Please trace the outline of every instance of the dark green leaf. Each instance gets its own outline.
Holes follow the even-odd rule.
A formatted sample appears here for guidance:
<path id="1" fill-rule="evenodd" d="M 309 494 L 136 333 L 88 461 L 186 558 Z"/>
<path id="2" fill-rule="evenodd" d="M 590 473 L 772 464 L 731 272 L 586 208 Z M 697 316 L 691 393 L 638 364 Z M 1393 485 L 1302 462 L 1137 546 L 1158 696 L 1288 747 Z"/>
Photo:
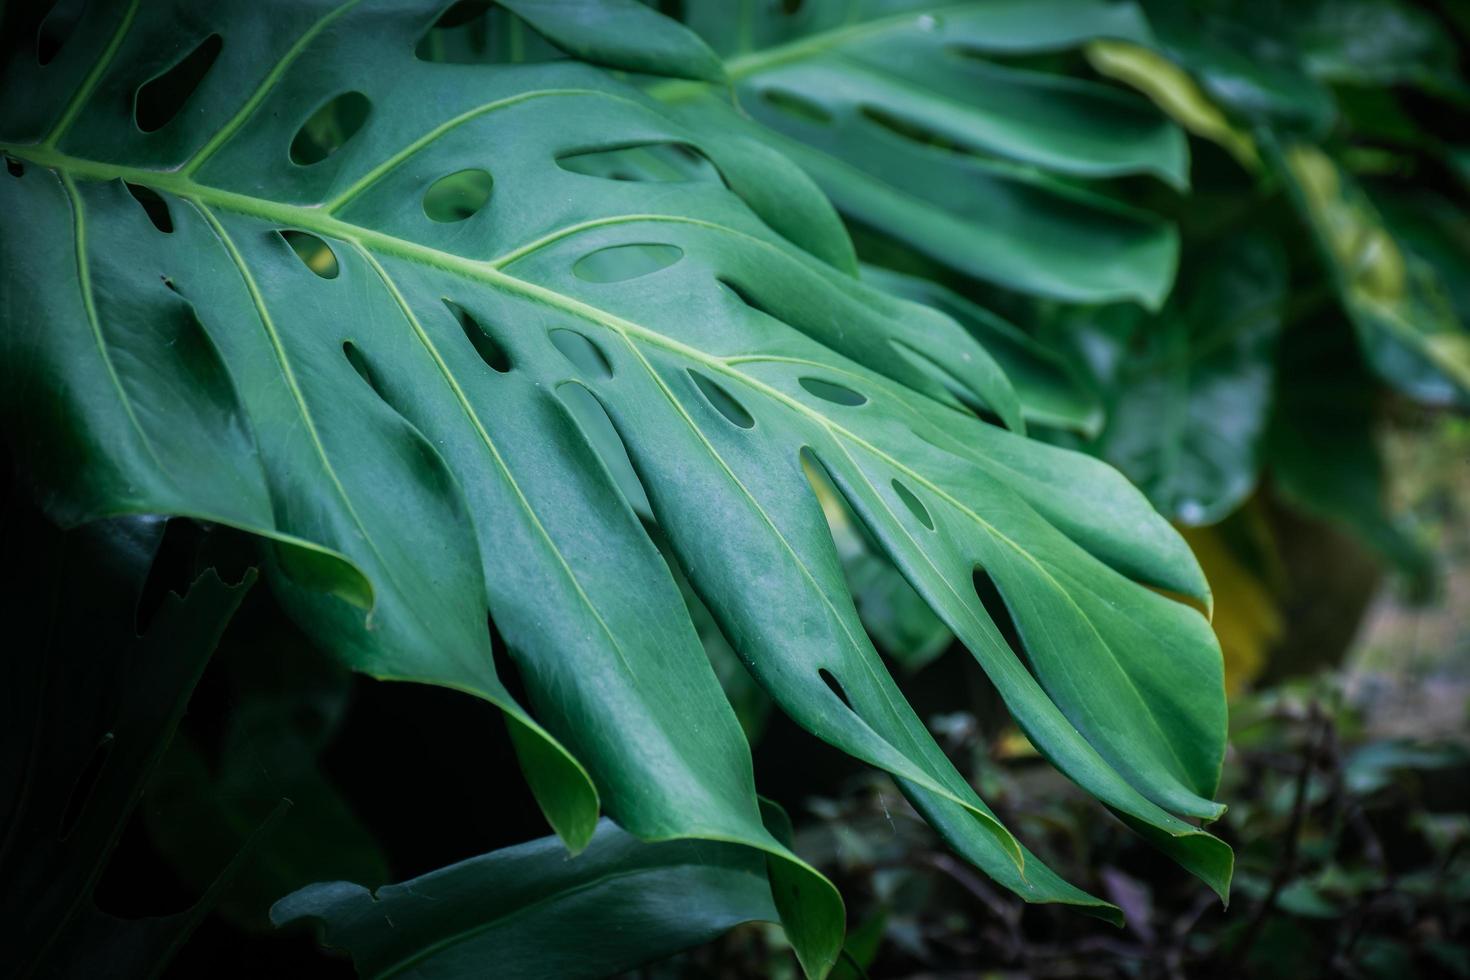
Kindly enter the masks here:
<path id="1" fill-rule="evenodd" d="M 441 683 L 502 707 L 529 779 L 553 826 L 576 849 L 592 834 L 598 800 L 634 836 L 740 842 L 770 856 L 777 908 L 806 970 L 822 975 L 840 950 L 843 913 L 835 888 L 768 835 L 759 818 L 748 749 L 706 659 L 668 566 L 613 480 L 615 437 L 679 568 L 770 696 L 808 731 L 895 775 L 956 848 L 1027 899 L 1111 908 L 1065 884 L 1024 851 L 950 764 L 904 699 L 864 635 L 801 459 L 821 465 L 895 565 L 977 655 L 1032 741 L 1071 777 L 1223 894 L 1230 872 L 1229 848 L 1181 816 L 1211 819 L 1225 733 L 1219 650 L 1202 615 L 1147 588 L 1154 585 L 1208 603 L 1208 589 L 1186 545 L 1115 470 L 978 421 L 946 384 L 896 350 L 922 350 L 978 403 L 995 381 L 976 342 L 948 317 L 868 288 L 845 272 L 852 259 L 828 206 L 799 171 L 718 115 L 685 123 L 586 63 L 447 64 L 414 55 L 437 13 L 399 0 L 331 6 L 101 2 L 44 72 L 27 55 L 13 58 L 1 92 L 4 148 L 23 172 L 3 177 L 1 415 L 59 516 L 177 512 L 260 535 L 275 593 L 314 642 L 374 677 Z M 173 122 L 143 135 L 114 97 L 216 32 L 223 51 Z M 723 183 L 619 181 L 562 168 L 557 160 L 651 143 L 690 146 L 717 168 Z M 422 204 L 434 182 L 475 167 L 494 178 L 488 203 L 463 221 L 434 221 Z M 290 146 L 321 108 L 355 91 L 370 103 L 366 115 L 312 136 L 328 153 L 308 167 L 290 161 Z M 976 565 L 987 570 L 1016 619 L 1025 651 L 1008 647 L 973 590 Z M 504 636 L 531 703 L 517 705 L 494 670 L 486 609 Z M 150 188 L 167 207 L 173 231 L 161 231 L 124 183 Z M 693 374 L 717 385 L 754 423 L 713 402 Z M 896 484 L 927 509 L 926 525 Z"/>
<path id="2" fill-rule="evenodd" d="M 361 977 L 380 978 L 403 975 L 444 980 L 492 975 L 509 980 L 549 977 L 588 978 L 609 976 L 708 941 L 740 923 L 755 920 L 775 921 L 777 915 L 760 856 L 749 849 L 713 842 L 685 841 L 645 844 L 603 820 L 583 852 L 571 857 L 560 840 L 550 837 L 476 857 L 405 882 L 372 891 L 349 882 L 318 883 L 280 900 L 270 914 L 278 925 L 314 919 L 323 926 L 323 943 L 349 951 Z"/>
<path id="3" fill-rule="evenodd" d="M 1198 255 L 1193 267 L 1199 271 L 1184 282 L 1166 311 L 1141 326 L 1142 349 L 1129 355 L 1118 378 L 1107 427 L 1100 441 L 1101 454 L 1130 476 L 1163 512 L 1186 524 L 1213 524 L 1235 509 L 1255 488 L 1260 468 L 1260 452 L 1271 404 L 1275 353 L 1286 294 L 1285 257 L 1266 239 L 1247 238 L 1224 242 Z"/>
<path id="4" fill-rule="evenodd" d="M 10 645 L 0 664 L 0 877 L 5 883 L 0 904 L 0 943 L 7 969 L 19 975 L 145 977 L 160 969 L 216 899 L 234 868 L 227 868 L 196 906 L 175 915 L 133 921 L 114 918 L 93 906 L 92 893 L 148 779 L 162 755 L 220 634 L 254 577 L 229 587 L 210 569 L 182 597 L 167 594 L 138 636 L 139 599 L 164 527 L 160 519 L 120 518 L 62 533 L 16 498 L 5 516 L 2 555 L 7 567 L 25 570 L 2 594 Z M 234 861 L 242 849 L 237 845 L 201 876 Z"/>

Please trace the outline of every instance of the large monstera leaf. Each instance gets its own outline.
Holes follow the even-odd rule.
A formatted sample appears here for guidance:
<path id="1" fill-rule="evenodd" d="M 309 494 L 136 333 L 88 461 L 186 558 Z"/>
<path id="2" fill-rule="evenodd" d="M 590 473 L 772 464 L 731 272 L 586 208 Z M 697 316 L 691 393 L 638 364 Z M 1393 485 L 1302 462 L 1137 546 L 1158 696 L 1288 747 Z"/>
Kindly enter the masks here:
<path id="1" fill-rule="evenodd" d="M 1137 94 L 1053 69 L 1067 54 L 1098 38 L 1153 44 L 1147 24 L 1135 4 L 1105 0 L 980 0 L 959 4 L 919 0 L 822 0 L 786 5 L 699 0 L 683 4 L 686 21 L 722 55 L 741 108 L 775 135 L 780 147 L 813 176 L 847 218 L 963 275 L 1028 293 L 1084 303 L 1129 299 L 1157 308 L 1170 290 L 1177 260 L 1177 234 L 1167 221 L 1120 203 L 1107 187 L 1111 178 L 1145 174 L 1180 188 L 1188 185 L 1188 152 L 1183 132 Z M 673 104 L 719 97 L 695 83 L 663 83 L 654 91 Z"/>
<path id="2" fill-rule="evenodd" d="M 795 166 L 717 119 L 683 121 L 587 62 L 469 64 L 416 54 L 444 7 L 404 1 L 236 4 L 115 0 L 42 25 L 39 59 L 30 32 L 12 31 L 3 85 L 0 375 L 6 433 L 50 512 L 70 523 L 129 512 L 187 515 L 259 534 L 268 580 L 295 621 L 349 665 L 379 677 L 446 684 L 503 708 L 530 782 L 554 828 L 575 850 L 590 840 L 599 807 L 642 840 L 707 839 L 748 846 L 767 856 L 774 901 L 806 970 L 824 974 L 841 948 L 842 904 L 833 887 L 768 833 L 760 819 L 748 748 L 703 653 L 669 566 L 612 474 L 619 471 L 682 573 L 774 701 L 812 733 L 890 773 L 956 849 L 1026 900 L 1068 902 L 1114 917 L 1117 910 L 1062 881 L 1015 840 L 946 760 L 895 685 L 861 628 L 805 465 L 825 474 L 892 561 L 983 665 L 1031 741 L 1070 777 L 1223 895 L 1231 853 L 1190 819 L 1210 820 L 1225 736 L 1220 654 L 1202 613 L 1160 590 L 1209 606 L 1209 591 L 1188 549 L 1138 492 L 1106 465 L 979 421 L 964 404 L 985 404 L 1015 425 L 1014 396 L 983 350 L 949 318 L 860 284 L 836 216 Z M 515 2 L 551 45 L 616 67 L 690 75 L 704 63 L 692 34 L 659 34 L 679 57 L 651 56 L 547 13 L 567 4 Z M 707 180 L 611 180 L 586 159 L 633 147 L 707 160 Z M 1024 644 L 1013 651 L 977 593 L 977 575 L 992 583 Z M 518 704 L 497 673 L 487 609 L 528 694 Z"/>

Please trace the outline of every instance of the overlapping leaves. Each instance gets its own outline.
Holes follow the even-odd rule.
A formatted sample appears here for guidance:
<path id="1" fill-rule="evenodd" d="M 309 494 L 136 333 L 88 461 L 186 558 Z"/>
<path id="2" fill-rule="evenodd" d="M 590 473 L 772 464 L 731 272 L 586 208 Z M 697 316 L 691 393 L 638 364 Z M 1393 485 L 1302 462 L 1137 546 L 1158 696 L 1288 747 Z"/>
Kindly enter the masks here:
<path id="1" fill-rule="evenodd" d="M 1135 94 L 1038 65 L 1100 36 L 1148 43 L 1149 29 L 1135 4 L 1069 0 L 939 3 L 911 0 L 809 2 L 764 14 L 750 4 L 710 1 L 685 4 L 686 21 L 722 55 L 739 103 L 820 185 L 846 217 L 960 274 L 1029 293 L 1077 301 L 1129 299 L 1157 307 L 1170 289 L 1177 258 L 1177 237 L 1166 221 L 1118 202 L 1106 186 L 1110 178 L 1148 174 L 1179 188 L 1187 185 L 1187 146 L 1180 130 Z M 663 85 L 656 91 L 675 104 L 694 97 L 693 85 Z"/>
<path id="2" fill-rule="evenodd" d="M 300 4 L 114 3 L 67 24 L 13 37 L 3 84 L 3 412 L 6 429 L 51 513 L 72 522 L 125 512 L 182 514 L 259 534 L 271 584 L 302 628 L 359 671 L 462 688 L 503 708 L 534 791 L 559 834 L 576 849 L 592 835 L 599 806 L 641 839 L 699 838 L 748 845 L 767 856 L 775 905 L 808 972 L 824 973 L 842 943 L 837 892 L 762 826 L 746 743 L 705 659 L 669 567 L 613 475 L 620 472 L 676 564 L 772 699 L 812 733 L 889 772 L 956 849 L 1024 898 L 1116 911 L 1059 879 L 1019 845 L 945 759 L 892 681 L 862 630 L 804 466 L 823 473 L 918 592 L 979 659 L 1030 739 L 1068 775 L 1222 893 L 1229 882 L 1230 851 L 1186 818 L 1211 819 L 1225 731 L 1219 653 L 1201 613 L 1148 587 L 1210 601 L 1190 552 L 1136 490 L 1104 465 L 978 421 L 964 405 L 986 406 L 1014 425 L 1014 395 L 988 355 L 947 317 L 867 288 L 851 275 L 852 251 L 828 205 L 792 164 L 721 120 L 679 118 L 585 62 L 475 65 L 417 55 L 442 9 L 401 0 Z M 709 66 L 692 34 L 660 33 L 672 53 L 648 57 L 549 14 L 564 4 L 510 3 L 563 51 L 643 73 L 700 74 Z M 704 180 L 617 180 L 588 171 L 587 157 L 631 148 L 707 161 Z M 979 572 L 995 585 L 1026 649 L 1011 650 L 975 590 Z M 530 704 L 511 698 L 496 665 L 486 611 L 499 627 Z M 160 77 L 184 97 L 154 102 Z"/>

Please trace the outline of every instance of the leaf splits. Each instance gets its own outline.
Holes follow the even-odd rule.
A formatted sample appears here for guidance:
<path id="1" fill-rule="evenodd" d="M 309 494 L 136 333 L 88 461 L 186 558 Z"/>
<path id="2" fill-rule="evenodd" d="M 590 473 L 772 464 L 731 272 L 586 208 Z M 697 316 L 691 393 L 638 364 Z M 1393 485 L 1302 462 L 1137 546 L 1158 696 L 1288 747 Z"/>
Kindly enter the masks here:
<path id="1" fill-rule="evenodd" d="M 54 512 L 73 520 L 125 512 L 183 514 L 247 529 L 265 538 L 269 579 L 293 619 L 343 661 L 374 676 L 435 683 L 475 693 L 504 709 L 528 778 L 554 827 L 575 850 L 592 838 L 599 799 L 622 828 L 645 840 L 693 838 L 742 844 L 767 857 L 775 904 L 807 972 L 824 974 L 841 948 L 843 909 L 835 888 L 766 831 L 757 806 L 748 747 L 703 653 L 673 575 L 619 486 L 638 489 L 682 573 L 771 696 L 809 731 L 890 772 L 956 848 L 1025 898 L 1116 911 L 1059 880 L 1015 841 L 938 749 L 864 634 L 801 458 L 814 458 L 919 592 L 975 652 L 1031 738 L 1061 769 L 1224 894 L 1229 849 L 1171 811 L 1210 820 L 1225 728 L 1218 651 L 1200 615 L 1145 588 L 1158 585 L 1207 602 L 1208 591 L 1184 543 L 1113 470 L 978 421 L 966 403 L 1018 421 L 1013 392 L 980 346 L 949 318 L 871 289 L 850 276 L 851 251 L 825 202 L 798 170 L 736 129 L 678 119 L 596 69 L 576 62 L 482 65 L 425 62 L 412 53 L 437 13 L 403 1 L 265 11 L 162 4 L 103 6 L 45 69 L 12 57 L 4 93 L 4 150 L 24 171 L 0 178 L 4 207 L 4 420 Z M 198 46 L 198 32 L 223 38 L 219 53 L 178 115 L 147 134 L 117 114 L 115 98 Z M 691 147 L 721 180 L 619 180 L 558 165 L 576 156 L 651 144 Z M 342 92 L 360 92 L 370 108 L 355 128 L 322 121 L 311 140 L 335 149 L 304 165 L 289 151 L 322 106 Z M 427 206 L 441 180 L 474 171 L 491 177 L 485 201 L 445 222 Z M 973 590 L 975 567 L 988 571 L 1016 620 L 1026 650 L 1008 648 Z M 495 673 L 486 610 L 503 634 L 530 701 L 517 705 Z M 164 231 L 127 185 L 151 191 L 170 217 Z M 581 43 L 530 17 L 554 44 Z"/>

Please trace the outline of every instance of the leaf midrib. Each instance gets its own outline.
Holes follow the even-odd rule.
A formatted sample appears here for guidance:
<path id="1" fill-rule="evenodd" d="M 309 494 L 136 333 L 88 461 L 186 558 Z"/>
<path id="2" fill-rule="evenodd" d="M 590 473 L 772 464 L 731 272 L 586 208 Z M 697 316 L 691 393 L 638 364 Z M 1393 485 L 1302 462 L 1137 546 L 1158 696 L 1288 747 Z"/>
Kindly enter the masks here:
<path id="1" fill-rule="evenodd" d="M 955 507 L 1033 566 L 1068 603 L 1076 603 L 1037 557 L 950 493 L 877 446 L 786 393 L 732 367 L 724 358 L 716 357 L 643 326 L 556 291 L 509 274 L 492 261 L 474 260 L 354 224 L 326 213 L 324 208 L 285 204 L 201 184 L 177 171 L 157 171 L 84 159 L 39 146 L 0 144 L 0 151 L 48 168 L 95 180 L 121 179 L 214 207 L 261 219 L 285 228 L 296 228 L 474 279 L 564 311 L 628 339 L 632 336 L 666 349 L 750 387 L 783 404 L 840 439 L 845 439 L 874 455 Z M 1092 624 L 1078 607 L 1082 620 Z"/>
<path id="2" fill-rule="evenodd" d="M 806 405 L 725 364 L 723 360 L 573 298 L 505 273 L 492 262 L 470 259 L 346 222 L 326 213 L 322 208 L 285 204 L 200 184 L 176 171 L 162 172 L 83 159 L 38 147 L 0 144 L 0 150 L 35 164 L 95 180 L 124 180 L 183 198 L 206 209 L 215 208 L 261 219 L 284 228 L 296 228 L 353 245 L 458 274 L 563 310 L 631 341 L 635 338 L 669 350 L 717 372 L 769 393 L 831 430 L 832 423 Z M 970 810 L 971 805 L 937 782 L 931 787 Z M 841 427 L 836 429 L 881 456 L 882 452 Z M 983 820 L 989 816 L 976 812 Z"/>

